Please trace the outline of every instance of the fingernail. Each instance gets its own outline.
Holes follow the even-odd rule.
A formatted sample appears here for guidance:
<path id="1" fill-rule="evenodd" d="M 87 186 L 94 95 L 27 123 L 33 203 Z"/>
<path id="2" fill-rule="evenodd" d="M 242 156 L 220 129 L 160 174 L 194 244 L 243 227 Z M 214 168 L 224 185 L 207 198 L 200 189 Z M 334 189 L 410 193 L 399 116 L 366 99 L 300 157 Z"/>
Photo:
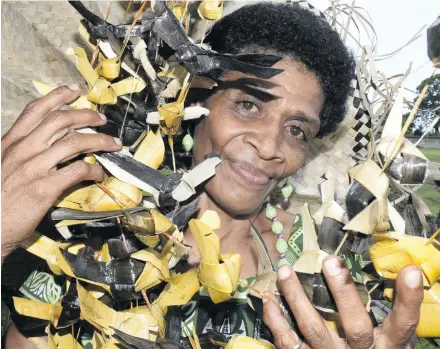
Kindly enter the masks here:
<path id="1" fill-rule="evenodd" d="M 327 272 L 330 276 L 337 276 L 341 271 L 341 263 L 339 259 L 335 257 L 330 259 L 329 259 L 324 262 L 324 266 Z"/>
<path id="2" fill-rule="evenodd" d="M 284 280 L 288 278 L 290 275 L 291 274 L 290 267 L 286 265 L 283 265 L 278 271 L 278 277 L 280 280 Z"/>
<path id="3" fill-rule="evenodd" d="M 122 145 L 122 143 L 120 139 L 115 137 L 114 136 L 114 140 L 116 144 L 121 145 Z"/>
<path id="4" fill-rule="evenodd" d="M 72 91 L 76 91 L 80 90 L 80 88 L 78 84 L 71 84 L 67 86 L 69 87 L 68 88 L 72 90 Z"/>
<path id="5" fill-rule="evenodd" d="M 420 270 L 419 269 L 415 269 L 406 273 L 405 278 L 405 280 L 407 287 L 412 288 L 417 288 L 421 286 L 422 284 L 422 275 Z"/>
<path id="6" fill-rule="evenodd" d="M 102 120 L 107 121 L 107 119 L 105 115 L 101 113 L 98 113 Z"/>

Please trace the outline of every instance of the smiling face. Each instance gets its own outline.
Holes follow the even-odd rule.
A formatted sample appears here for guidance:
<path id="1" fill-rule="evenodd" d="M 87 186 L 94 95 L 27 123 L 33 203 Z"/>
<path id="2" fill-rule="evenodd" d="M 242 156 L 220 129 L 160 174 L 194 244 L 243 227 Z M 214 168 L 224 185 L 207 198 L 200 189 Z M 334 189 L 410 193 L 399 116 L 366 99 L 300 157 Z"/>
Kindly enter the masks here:
<path id="1" fill-rule="evenodd" d="M 307 155 L 309 141 L 315 137 L 319 130 L 320 122 L 319 115 L 323 106 L 324 98 L 322 90 L 316 77 L 301 64 L 291 60 L 282 60 L 273 67 L 283 69 L 282 73 L 268 80 L 263 80 L 238 72 L 230 72 L 224 76 L 217 92 L 205 101 L 205 105 L 210 111 L 210 115 L 199 123 L 195 132 L 194 163 L 198 164 L 207 153 L 217 153 L 223 161 L 217 166 L 214 178 L 207 183 L 205 190 L 212 199 L 233 216 L 245 216 L 251 214 L 260 207 L 265 198 L 282 179 L 295 173 L 303 164 Z"/>

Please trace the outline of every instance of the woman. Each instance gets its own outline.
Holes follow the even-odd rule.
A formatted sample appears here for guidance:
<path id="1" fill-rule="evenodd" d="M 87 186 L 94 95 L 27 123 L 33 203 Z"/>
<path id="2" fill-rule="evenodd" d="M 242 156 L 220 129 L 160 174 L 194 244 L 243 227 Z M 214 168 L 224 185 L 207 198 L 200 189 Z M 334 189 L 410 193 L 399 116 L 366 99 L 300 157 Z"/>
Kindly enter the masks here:
<path id="1" fill-rule="evenodd" d="M 200 214 L 209 209 L 217 211 L 221 219 L 221 228 L 216 232 L 221 240 L 221 252 L 235 252 L 243 256 L 242 277 L 247 278 L 256 275 L 257 259 L 250 233 L 251 223 L 260 231 L 273 261 L 277 261 L 276 237 L 271 231 L 271 223 L 265 216 L 263 203 L 278 183 L 298 170 L 306 160 L 308 143 L 314 138 L 331 133 L 342 119 L 350 81 L 354 73 L 354 61 L 338 36 L 325 21 L 296 6 L 267 4 L 259 4 L 239 9 L 216 24 L 207 39 L 216 51 L 223 53 L 269 53 L 284 57 L 273 67 L 283 69 L 282 73 L 266 81 L 237 72 L 228 72 L 222 76 L 222 82 L 212 95 L 199 102 L 210 110 L 210 115 L 199 123 L 196 129 L 193 164 L 198 164 L 206 153 L 219 153 L 223 162 L 216 168 L 216 176 L 207 183 L 198 204 Z M 120 142 L 107 135 L 79 134 L 68 131 L 87 126 L 100 126 L 106 123 L 106 116 L 90 111 L 58 111 L 60 107 L 73 101 L 80 95 L 78 86 L 64 86 L 33 102 L 25 109 L 9 132 L 2 138 L 2 233 L 2 259 L 33 231 L 46 212 L 64 190 L 83 180 L 102 180 L 105 174 L 99 165 L 77 161 L 59 170 L 57 164 L 87 152 L 121 150 Z M 410 345 L 419 316 L 419 309 L 423 298 L 422 275 L 417 267 L 409 266 L 402 270 L 397 281 L 397 295 L 392 312 L 381 327 L 373 329 L 371 321 L 361 301 L 348 271 L 339 258 L 334 256 L 324 259 L 323 272 L 337 304 L 347 340 L 338 337 L 308 300 L 292 267 L 282 262 L 278 271 L 279 285 L 296 320 L 304 342 L 299 337 L 284 318 L 278 305 L 272 300 L 264 301 L 264 322 L 273 334 L 276 348 L 398 348 Z M 282 225 L 284 238 L 288 239 L 296 217 L 278 209 L 277 216 Z M 16 337 L 7 343 L 11 349 L 24 339 L 16 332 L 9 332 Z M 185 231 L 186 243 L 195 244 L 190 231 Z M 189 268 L 198 265 L 197 257 L 190 257 Z"/>

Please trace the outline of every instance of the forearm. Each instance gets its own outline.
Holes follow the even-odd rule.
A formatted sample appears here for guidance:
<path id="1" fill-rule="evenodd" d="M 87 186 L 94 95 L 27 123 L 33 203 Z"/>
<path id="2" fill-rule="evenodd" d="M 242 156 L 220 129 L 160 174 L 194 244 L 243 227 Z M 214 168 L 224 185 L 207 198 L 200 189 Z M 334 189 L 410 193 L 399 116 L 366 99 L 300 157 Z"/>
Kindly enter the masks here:
<path id="1" fill-rule="evenodd" d="M 37 349 L 34 344 L 33 344 L 24 337 L 18 330 L 12 322 L 10 326 L 11 327 L 9 327 L 5 336 L 5 348 L 8 349 L 18 349 L 16 348 L 25 349 Z"/>

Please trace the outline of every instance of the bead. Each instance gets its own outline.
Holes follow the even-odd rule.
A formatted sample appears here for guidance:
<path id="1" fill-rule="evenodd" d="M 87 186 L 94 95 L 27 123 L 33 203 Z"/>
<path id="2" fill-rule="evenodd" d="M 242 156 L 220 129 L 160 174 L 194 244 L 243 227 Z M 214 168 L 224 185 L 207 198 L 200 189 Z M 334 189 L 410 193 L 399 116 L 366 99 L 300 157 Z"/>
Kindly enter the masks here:
<path id="1" fill-rule="evenodd" d="M 269 206 L 266 207 L 265 214 L 268 219 L 272 219 L 276 217 L 277 212 L 275 207 L 267 205 Z"/>
<path id="2" fill-rule="evenodd" d="M 282 234 L 283 230 L 283 224 L 278 221 L 276 221 L 272 223 L 272 232 L 276 234 L 277 235 Z"/>
<path id="3" fill-rule="evenodd" d="M 281 258 L 278 263 L 278 267 L 281 267 L 283 265 L 289 265 L 289 263 L 286 258 Z"/>
<path id="4" fill-rule="evenodd" d="M 286 254 L 285 253 L 281 253 L 279 257 L 281 259 L 285 258 L 286 256 Z"/>
<path id="5" fill-rule="evenodd" d="M 287 204 L 289 201 L 289 199 L 288 198 L 284 198 L 283 200 L 283 204 Z"/>
<path id="6" fill-rule="evenodd" d="M 279 239 L 284 239 L 284 238 L 283 234 L 278 234 L 277 237 Z"/>
<path id="7" fill-rule="evenodd" d="M 287 251 L 288 247 L 287 242 L 283 239 L 278 239 L 276 243 L 276 250 L 280 253 L 285 253 Z"/>
<path id="8" fill-rule="evenodd" d="M 191 155 L 192 157 L 191 152 L 186 152 L 183 154 L 187 157 L 191 157 Z"/>
<path id="9" fill-rule="evenodd" d="M 275 216 L 272 220 L 272 222 L 278 221 L 278 218 L 276 217 Z"/>
<path id="10" fill-rule="evenodd" d="M 241 282 L 237 285 L 237 291 L 240 292 L 245 292 L 248 288 L 248 283 L 246 279 L 240 279 Z"/>
<path id="11" fill-rule="evenodd" d="M 287 199 L 292 195 L 293 191 L 293 187 L 289 184 L 288 184 L 282 188 L 281 191 L 284 198 Z"/>
<path id="12" fill-rule="evenodd" d="M 186 152 L 188 152 L 192 149 L 194 142 L 194 141 L 190 134 L 186 134 L 182 140 L 182 144 Z"/>

